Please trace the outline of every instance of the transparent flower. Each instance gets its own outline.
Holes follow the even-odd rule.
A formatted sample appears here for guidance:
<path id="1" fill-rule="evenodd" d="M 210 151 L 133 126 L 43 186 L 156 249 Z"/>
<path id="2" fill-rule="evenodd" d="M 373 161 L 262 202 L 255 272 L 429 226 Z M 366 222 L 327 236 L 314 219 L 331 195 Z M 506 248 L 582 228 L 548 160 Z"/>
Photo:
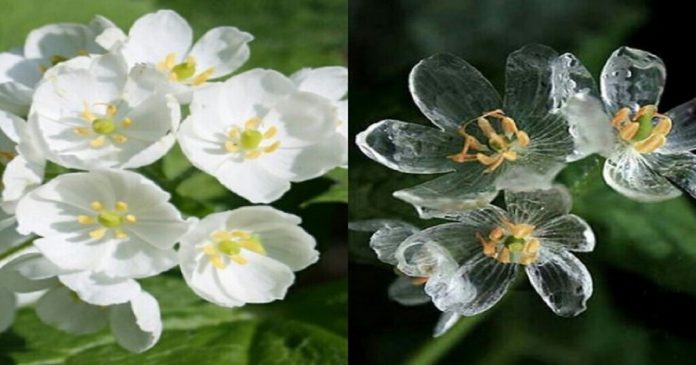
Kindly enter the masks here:
<path id="1" fill-rule="evenodd" d="M 178 137 L 182 149 L 193 165 L 215 177 L 230 190 L 254 203 L 268 203 L 280 198 L 290 187 L 290 182 L 304 181 L 320 176 L 343 162 L 344 150 L 335 147 L 341 144 L 342 137 L 335 130 L 335 111 L 330 101 L 315 94 L 299 91 L 290 79 L 275 71 L 256 69 L 232 77 L 226 81 L 196 91 L 191 106 L 191 114 L 182 124 Z"/>
<path id="2" fill-rule="evenodd" d="M 100 39 L 102 45 L 123 54 L 130 68 L 140 64 L 155 66 L 167 92 L 174 93 L 181 103 L 190 103 L 191 93 L 194 89 L 206 84 L 208 80 L 224 77 L 232 73 L 248 60 L 250 53 L 248 43 L 253 40 L 253 36 L 234 27 L 228 26 L 214 28 L 205 33 L 193 46 L 193 31 L 185 19 L 172 10 L 161 10 L 138 18 L 130 29 L 127 36 L 120 31 L 112 30 L 110 37 L 105 37 Z"/>
<path id="3" fill-rule="evenodd" d="M 151 181 L 136 173 L 122 170 L 96 170 L 91 172 L 63 174 L 34 190 L 20 200 L 16 210 L 19 232 L 25 234 L 33 233 L 41 237 L 33 243 L 52 263 L 65 270 L 88 270 L 113 278 L 141 278 L 155 275 L 176 265 L 175 243 L 187 230 L 188 226 L 175 206 L 168 202 L 170 195 Z"/>
<path id="4" fill-rule="evenodd" d="M 331 100 L 337 112 L 336 127 L 337 131 L 344 139 L 341 145 L 345 151 L 343 167 L 347 167 L 348 159 L 348 102 L 347 98 L 348 84 L 348 71 L 346 67 L 334 66 L 313 68 L 305 68 L 293 74 L 291 78 L 295 83 L 300 91 L 309 92 L 319 95 Z"/>
<path id="5" fill-rule="evenodd" d="M 494 199 L 499 190 L 508 189 L 516 191 L 550 187 L 552 180 L 566 162 L 580 157 L 566 119 L 551 103 L 551 90 L 552 65 L 559 56 L 552 49 L 539 45 L 530 45 L 512 53 L 507 60 L 505 97 L 502 101 L 495 89 L 477 70 L 460 58 L 446 54 L 436 55 L 423 60 L 412 69 L 409 82 L 411 92 L 418 107 L 439 129 L 393 120 L 385 120 L 372 125 L 356 137 L 357 144 L 368 157 L 388 167 L 404 173 L 423 174 L 447 173 L 445 175 L 417 186 L 395 192 L 394 196 L 415 205 L 423 217 L 427 217 L 429 209 L 456 211 L 483 206 Z"/>
<path id="6" fill-rule="evenodd" d="M 294 272 L 301 270 L 318 260 L 318 253 L 315 249 L 316 243 L 313 237 L 298 226 L 301 221 L 299 217 L 285 213 L 268 206 L 250 206 L 207 216 L 193 226 L 191 230 L 182 238 L 179 253 L 180 268 L 186 281 L 195 293 L 205 299 L 220 306 L 231 307 L 241 306 L 247 303 L 265 303 L 284 298 L 288 288 L 294 281 Z"/>
<path id="7" fill-rule="evenodd" d="M 690 151 L 696 148 L 696 98 L 663 114 L 658 112 L 658 106 L 666 78 L 665 66 L 660 58 L 647 52 L 627 47 L 621 47 L 612 54 L 604 66 L 600 79 L 600 93 L 597 89 L 589 73 L 573 55 L 565 54 L 556 69 L 559 76 L 554 78 L 554 88 L 559 91 L 558 103 L 562 105 L 576 132 L 582 136 L 587 150 L 600 153 L 607 158 L 603 170 L 604 179 L 609 186 L 626 197 L 643 202 L 655 202 L 673 198 L 681 194 L 679 188 L 696 197 L 696 158 Z"/>
<path id="8" fill-rule="evenodd" d="M 595 242 L 592 230 L 582 219 L 569 213 L 571 204 L 570 197 L 562 187 L 526 192 L 505 192 L 506 211 L 492 205 L 480 209 L 448 214 L 442 216 L 458 222 L 437 225 L 423 230 L 411 236 L 400 245 L 396 253 L 400 270 L 406 273 L 430 273 L 424 290 L 440 310 L 463 316 L 470 316 L 483 312 L 497 303 L 512 284 L 520 267 L 524 268 L 532 285 L 546 303 L 557 315 L 570 317 L 578 315 L 586 309 L 586 302 L 592 294 L 592 279 L 586 268 L 570 251 L 588 252 L 593 250 Z M 443 261 L 443 251 L 448 259 Z M 451 262 L 455 263 L 454 271 Z"/>
<path id="9" fill-rule="evenodd" d="M 105 53 L 107 51 L 96 43 L 96 38 L 104 31 L 115 26 L 107 19 L 97 15 L 89 24 L 79 24 L 67 23 L 51 24 L 35 29 L 29 33 L 22 48 L 8 52 L 0 53 L 0 109 L 5 110 L 20 116 L 26 116 L 32 101 L 32 96 L 36 85 L 42 77 L 45 71 L 55 65 L 80 55 L 99 54 Z"/>
<path id="10" fill-rule="evenodd" d="M 128 68 L 121 57 L 111 54 L 101 56 L 81 57 L 65 62 L 51 70 L 50 75 L 36 88 L 27 128 L 36 132 L 48 160 L 66 167 L 84 170 L 102 168 L 135 168 L 149 164 L 161 158 L 175 143 L 175 134 L 180 121 L 180 106 L 173 97 L 159 93 L 146 93 L 142 91 L 140 74 L 128 73 Z"/>

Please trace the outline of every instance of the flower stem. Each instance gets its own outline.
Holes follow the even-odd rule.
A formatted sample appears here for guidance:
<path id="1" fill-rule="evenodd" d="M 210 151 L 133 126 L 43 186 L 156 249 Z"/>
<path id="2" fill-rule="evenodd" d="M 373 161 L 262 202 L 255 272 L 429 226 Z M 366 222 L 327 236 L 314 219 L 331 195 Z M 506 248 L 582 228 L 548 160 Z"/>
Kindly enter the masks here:
<path id="1" fill-rule="evenodd" d="M 463 317 L 459 319 L 458 323 L 442 336 L 429 341 L 422 346 L 407 359 L 405 365 L 427 365 L 437 363 L 442 357 L 448 353 L 450 349 L 475 328 L 487 315 L 486 313 L 471 317 Z"/>

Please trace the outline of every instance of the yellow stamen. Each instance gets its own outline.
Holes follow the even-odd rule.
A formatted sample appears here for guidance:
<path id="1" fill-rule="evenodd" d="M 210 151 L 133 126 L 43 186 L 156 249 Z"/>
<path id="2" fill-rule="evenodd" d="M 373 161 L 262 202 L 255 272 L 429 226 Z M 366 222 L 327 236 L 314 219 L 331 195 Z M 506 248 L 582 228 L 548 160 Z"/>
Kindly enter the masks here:
<path id="1" fill-rule="evenodd" d="M 629 117 L 630 112 L 630 108 L 624 107 L 617 111 L 615 115 L 611 121 L 612 126 L 617 129 L 621 127 L 625 121 L 627 121 Z"/>
<path id="2" fill-rule="evenodd" d="M 94 224 L 95 222 L 93 217 L 85 215 L 79 215 L 77 219 L 79 224 Z"/>
<path id="3" fill-rule="evenodd" d="M 520 146 L 525 147 L 529 145 L 530 141 L 529 137 L 527 133 L 523 131 L 518 131 L 516 134 L 517 139 Z"/>
<path id="4" fill-rule="evenodd" d="M 652 132 L 652 133 L 657 134 L 665 135 L 669 134 L 672 128 L 672 122 L 671 118 L 668 117 L 663 115 L 657 115 L 660 119 L 658 123 L 655 126 Z"/>
<path id="5" fill-rule="evenodd" d="M 261 156 L 263 152 L 260 150 L 253 150 L 255 151 L 250 151 L 245 154 L 245 158 L 248 159 L 255 159 Z"/>
<path id="6" fill-rule="evenodd" d="M 112 134 L 110 137 L 114 142 L 118 144 L 122 144 L 126 142 L 128 138 L 124 135 L 120 134 Z"/>
<path id="7" fill-rule="evenodd" d="M 94 239 L 101 239 L 106 234 L 107 230 L 106 228 L 100 228 L 89 232 L 89 236 Z"/>
<path id="8" fill-rule="evenodd" d="M 479 127 L 484 134 L 484 135 L 490 139 L 492 135 L 497 135 L 497 134 L 493 128 L 488 120 L 483 117 L 479 117 L 478 119 L 477 117 L 477 123 Z"/>
<path id="9" fill-rule="evenodd" d="M 515 123 L 512 119 L 508 117 L 504 117 L 501 122 L 502 126 L 503 129 L 506 134 L 515 134 L 519 131 Z"/>
<path id="10" fill-rule="evenodd" d="M 534 238 L 528 241 L 524 249 L 524 253 L 527 254 L 536 254 L 540 248 L 540 244 L 538 239 Z"/>
<path id="11" fill-rule="evenodd" d="M 102 203 L 98 201 L 92 201 L 90 205 L 91 209 L 95 210 L 96 211 L 100 211 L 104 209 L 104 207 Z"/>
<path id="12" fill-rule="evenodd" d="M 264 152 L 267 153 L 271 153 L 277 150 L 281 144 L 280 141 L 277 141 L 272 144 L 264 148 Z"/>
<path id="13" fill-rule="evenodd" d="M 232 127 L 228 133 L 228 137 L 235 140 L 240 138 L 240 132 L 239 128 L 235 126 L 236 127 Z"/>
<path id="14" fill-rule="evenodd" d="M 89 136 L 91 133 L 91 129 L 83 127 L 77 127 L 73 129 L 73 132 L 78 135 L 84 137 Z"/>
<path id="15" fill-rule="evenodd" d="M 118 201 L 115 205 L 115 208 L 117 211 L 124 212 L 128 210 L 128 204 L 122 201 Z"/>
<path id="16" fill-rule="evenodd" d="M 272 126 L 265 132 L 263 136 L 265 139 L 269 139 L 274 137 L 277 133 L 277 128 L 274 126 Z"/>
<path id="17" fill-rule="evenodd" d="M 121 230 L 116 230 L 114 233 L 115 238 L 118 239 L 124 239 L 128 237 L 128 235 L 125 231 Z"/>
<path id="18" fill-rule="evenodd" d="M 89 105 L 87 102 L 83 102 L 84 106 L 81 115 L 83 118 L 84 119 L 90 122 L 94 121 L 96 118 L 92 112 L 90 110 Z"/>
<path id="19" fill-rule="evenodd" d="M 253 118 L 249 118 L 245 123 L 245 129 L 248 130 L 254 130 L 258 128 L 258 127 L 262 122 L 262 120 L 258 117 L 251 117 Z"/>
<path id="20" fill-rule="evenodd" d="M 233 153 L 238 151 L 239 150 L 238 146 L 234 143 L 230 141 L 226 141 L 225 144 L 225 148 L 228 152 Z"/>
<path id="21" fill-rule="evenodd" d="M 115 105 L 108 103 L 110 104 L 106 104 L 107 108 L 106 109 L 106 116 L 110 119 L 117 114 L 117 108 Z"/>
<path id="22" fill-rule="evenodd" d="M 193 79 L 192 83 L 194 86 L 198 86 L 204 83 L 211 77 L 214 72 L 214 68 L 212 67 L 204 71 L 198 75 Z"/>
<path id="23" fill-rule="evenodd" d="M 175 53 L 169 53 L 162 62 L 161 62 L 156 66 L 160 69 L 167 70 L 169 70 L 175 66 L 176 61 L 176 57 Z"/>
<path id="24" fill-rule="evenodd" d="M 137 219 L 135 215 L 129 214 L 125 216 L 125 221 L 130 224 L 135 224 L 137 221 Z"/>
<path id="25" fill-rule="evenodd" d="M 130 127 L 133 123 L 132 119 L 130 117 L 126 117 L 121 121 L 121 125 L 126 128 Z"/>
<path id="26" fill-rule="evenodd" d="M 238 254 L 239 255 L 233 255 L 229 256 L 231 260 L 232 260 L 238 264 L 243 265 L 247 264 L 248 262 L 249 261 L 242 256 Z"/>
<path id="27" fill-rule="evenodd" d="M 498 253 L 497 260 L 501 262 L 502 263 L 506 263 L 504 264 L 510 263 L 510 252 L 508 248 L 502 248 L 500 252 Z"/>
<path id="28" fill-rule="evenodd" d="M 636 143 L 632 146 L 636 149 L 635 150 L 642 154 L 650 153 L 663 146 L 666 142 L 666 136 L 659 134 L 654 134 L 642 141 Z"/>
<path id="29" fill-rule="evenodd" d="M 502 228 L 500 227 L 496 227 L 490 232 L 489 237 L 492 240 L 498 240 L 502 238 L 504 234 L 504 232 Z"/>
<path id="30" fill-rule="evenodd" d="M 424 284 L 428 282 L 428 277 L 415 277 L 411 279 L 411 284 L 415 286 L 425 285 Z"/>
<path id="31" fill-rule="evenodd" d="M 619 128 L 619 135 L 623 140 L 628 141 L 629 141 L 635 136 L 639 129 L 639 124 L 634 122 L 630 122 Z"/>
<path id="32" fill-rule="evenodd" d="M 94 148 L 98 148 L 102 147 L 105 143 L 105 138 L 104 136 L 100 136 L 94 139 L 89 142 L 89 145 Z"/>

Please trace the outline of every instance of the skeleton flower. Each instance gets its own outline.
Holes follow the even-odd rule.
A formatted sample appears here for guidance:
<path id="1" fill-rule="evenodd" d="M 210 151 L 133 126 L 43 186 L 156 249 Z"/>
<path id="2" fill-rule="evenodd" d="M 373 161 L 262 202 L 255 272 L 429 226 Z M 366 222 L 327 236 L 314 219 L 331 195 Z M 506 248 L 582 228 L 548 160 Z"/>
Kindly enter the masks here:
<path id="1" fill-rule="evenodd" d="M 105 53 L 107 51 L 96 43 L 96 38 L 107 29 L 116 27 L 109 20 L 97 15 L 88 25 L 71 23 L 55 24 L 50 24 L 34 30 L 27 36 L 24 46 L 20 49 L 0 54 L 0 109 L 5 110 L 17 115 L 26 116 L 30 106 L 34 89 L 46 70 L 57 64 L 80 55 L 97 54 Z"/>
<path id="2" fill-rule="evenodd" d="M 169 195 L 152 182 L 138 174 L 122 170 L 97 170 L 85 173 L 73 173 L 61 175 L 34 190 L 21 199 L 16 210 L 19 233 L 32 233 L 42 236 L 33 243 L 48 259 L 63 270 L 88 270 L 113 278 L 141 278 L 155 275 L 176 265 L 176 254 L 173 246 L 189 227 L 176 208 L 168 202 Z"/>
<path id="3" fill-rule="evenodd" d="M 586 302 L 592 293 L 592 279 L 584 265 L 568 251 L 588 252 L 594 249 L 595 238 L 590 228 L 581 218 L 568 213 L 570 209 L 570 198 L 566 191 L 557 186 L 551 189 L 525 192 L 505 192 L 507 211 L 491 205 L 475 210 L 443 215 L 458 222 L 437 225 L 421 231 L 411 236 L 401 244 L 395 254 L 401 271 L 412 276 L 430 273 L 424 289 L 439 309 L 464 316 L 470 316 L 483 312 L 497 303 L 514 281 L 518 269 L 524 268 L 532 285 L 549 307 L 559 316 L 576 316 L 586 309 Z M 442 260 L 443 251 L 448 259 Z M 453 271 L 451 261 L 456 263 Z"/>
<path id="4" fill-rule="evenodd" d="M 344 146 L 345 154 L 343 166 L 347 168 L 348 148 L 348 102 L 347 98 L 348 84 L 348 71 L 346 67 L 333 66 L 312 69 L 308 68 L 303 69 L 290 76 L 295 83 L 300 91 L 311 92 L 331 100 L 337 111 L 336 127 L 338 133 L 345 139 L 341 145 Z"/>
<path id="5" fill-rule="evenodd" d="M 597 90 L 588 71 L 570 54 L 564 55 L 556 68 L 558 77 L 554 77 L 554 87 L 563 97 L 559 99 L 578 133 L 583 134 L 589 150 L 594 150 L 607 158 L 603 170 L 603 177 L 607 184 L 626 197 L 643 202 L 654 202 L 673 198 L 681 194 L 680 188 L 696 197 L 696 157 L 690 151 L 696 148 L 696 98 L 663 114 L 658 112 L 658 104 L 664 87 L 666 72 L 663 62 L 657 56 L 641 50 L 625 47 L 616 50 L 610 57 L 603 68 L 600 80 L 601 100 L 597 94 Z"/>
<path id="6" fill-rule="evenodd" d="M 230 26 L 213 28 L 206 33 L 192 46 L 192 30 L 188 23 L 176 12 L 169 10 L 162 10 L 142 16 L 132 25 L 127 36 L 118 30 L 111 30 L 112 35 L 103 45 L 123 54 L 130 68 L 140 64 L 155 66 L 159 72 L 160 78 L 166 91 L 175 94 L 181 103 L 189 103 L 193 89 L 206 84 L 208 80 L 229 75 L 248 60 L 250 52 L 248 43 L 253 40 L 252 35 Z"/>
<path id="7" fill-rule="evenodd" d="M 302 221 L 296 216 L 288 214 L 267 206 L 250 206 L 207 216 L 193 226 L 191 230 L 182 238 L 179 253 L 180 268 L 186 281 L 195 293 L 207 300 L 221 306 L 232 307 L 241 306 L 247 303 L 264 303 L 284 298 L 288 288 L 294 281 L 294 271 L 299 271 L 317 261 L 318 255 L 315 239 L 297 225 Z"/>
<path id="8" fill-rule="evenodd" d="M 412 69 L 409 82 L 412 95 L 419 108 L 439 129 L 393 120 L 385 120 L 372 125 L 356 137 L 357 144 L 368 157 L 388 167 L 401 172 L 419 174 L 448 173 L 443 176 L 414 187 L 395 192 L 394 196 L 410 203 L 418 208 L 422 216 L 427 216 L 428 209 L 458 211 L 488 204 L 502 188 L 519 191 L 548 187 L 565 162 L 579 157 L 568 123 L 563 114 L 552 108 L 551 97 L 552 64 L 558 57 L 555 51 L 541 45 L 530 45 L 512 53 L 507 60 L 505 98 L 502 102 L 496 90 L 475 68 L 456 56 L 444 54 L 425 59 Z"/>
<path id="9" fill-rule="evenodd" d="M 304 181 L 321 175 L 343 162 L 344 152 L 340 147 L 342 138 L 335 130 L 336 116 L 335 109 L 327 98 L 298 90 L 291 80 L 275 71 L 256 69 L 232 77 L 224 82 L 195 91 L 191 108 L 191 114 L 182 124 L 178 137 L 182 150 L 194 166 L 214 176 L 230 190 L 254 203 L 268 203 L 281 197 L 290 187 L 290 182 Z"/>
<path id="10" fill-rule="evenodd" d="M 60 165 L 75 169 L 116 168 L 133 168 L 150 164 L 163 156 L 175 142 L 175 135 L 180 119 L 180 106 L 173 97 L 157 93 L 147 93 L 142 91 L 140 75 L 136 73 L 128 74 L 128 69 L 122 58 L 111 54 L 89 58 L 81 57 L 65 62 L 51 70 L 36 90 L 29 119 L 29 129 L 35 131 L 46 152 L 46 158 Z"/>

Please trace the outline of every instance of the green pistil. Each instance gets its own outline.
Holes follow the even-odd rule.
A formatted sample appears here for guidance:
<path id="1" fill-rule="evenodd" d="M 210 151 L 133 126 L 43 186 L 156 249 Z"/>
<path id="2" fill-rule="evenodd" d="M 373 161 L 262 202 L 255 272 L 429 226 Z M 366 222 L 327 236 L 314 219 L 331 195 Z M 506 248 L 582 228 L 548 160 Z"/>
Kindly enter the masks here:
<path id="1" fill-rule="evenodd" d="M 179 64 L 178 64 L 172 68 L 172 72 L 177 76 L 177 80 L 183 80 L 187 79 L 191 77 L 195 74 L 196 68 L 195 63 L 191 62 L 184 62 Z"/>
<path id="2" fill-rule="evenodd" d="M 92 128 L 95 133 L 99 134 L 106 135 L 110 134 L 116 130 L 116 126 L 114 122 L 110 119 L 104 118 L 99 118 L 94 120 L 92 124 Z"/>
<path id="3" fill-rule="evenodd" d="M 241 147 L 245 149 L 254 149 L 258 147 L 261 142 L 263 138 L 263 134 L 256 130 L 246 130 L 241 133 L 240 142 Z"/>
<path id="4" fill-rule="evenodd" d="M 240 253 L 241 249 L 239 242 L 230 240 L 224 240 L 218 243 L 218 247 L 219 251 L 225 254 L 230 255 L 236 255 Z"/>
<path id="5" fill-rule="evenodd" d="M 524 248 L 526 241 L 524 238 L 519 238 L 512 236 L 508 236 L 504 242 L 504 244 L 510 251 L 515 252 L 521 252 Z"/>
<path id="6" fill-rule="evenodd" d="M 639 128 L 637 132 L 633 138 L 632 137 L 632 141 L 640 141 L 648 137 L 651 133 L 654 127 L 652 121 L 655 113 L 647 112 L 640 117 L 637 121 L 639 124 Z"/>
<path id="7" fill-rule="evenodd" d="M 103 212 L 98 215 L 98 222 L 105 227 L 110 228 L 115 228 L 120 226 L 124 223 L 124 218 L 120 215 L 116 213 L 112 212 Z"/>

